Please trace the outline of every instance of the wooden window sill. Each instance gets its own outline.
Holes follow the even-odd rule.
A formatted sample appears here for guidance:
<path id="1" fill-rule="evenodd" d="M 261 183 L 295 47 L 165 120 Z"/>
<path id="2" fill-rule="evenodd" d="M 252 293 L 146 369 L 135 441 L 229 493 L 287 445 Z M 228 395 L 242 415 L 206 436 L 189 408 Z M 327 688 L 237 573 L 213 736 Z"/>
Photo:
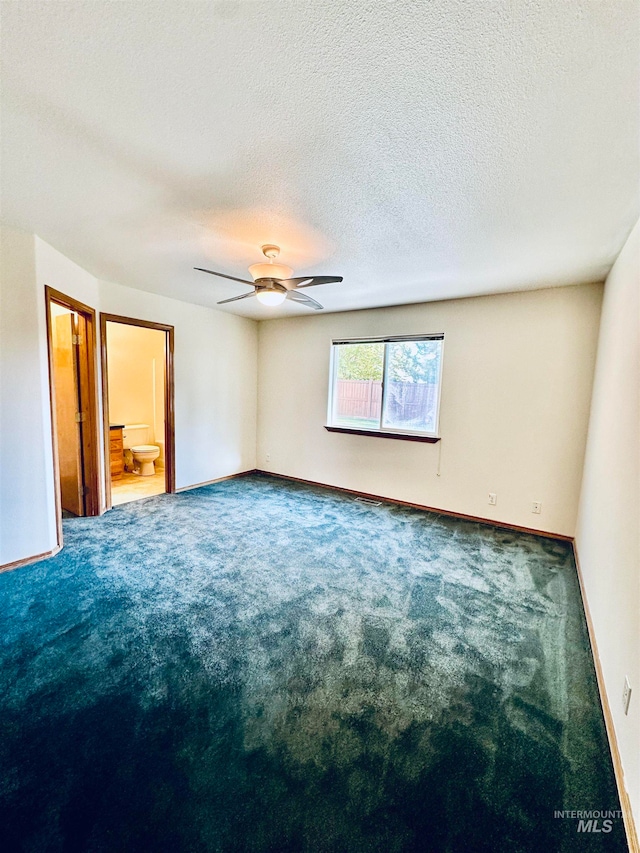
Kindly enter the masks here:
<path id="1" fill-rule="evenodd" d="M 440 441 L 440 437 L 422 435 L 397 432 L 390 432 L 386 431 L 358 429 L 325 425 L 325 429 L 330 432 L 334 432 L 358 435 L 367 436 L 371 436 L 388 438 L 429 443 L 436 443 Z"/>

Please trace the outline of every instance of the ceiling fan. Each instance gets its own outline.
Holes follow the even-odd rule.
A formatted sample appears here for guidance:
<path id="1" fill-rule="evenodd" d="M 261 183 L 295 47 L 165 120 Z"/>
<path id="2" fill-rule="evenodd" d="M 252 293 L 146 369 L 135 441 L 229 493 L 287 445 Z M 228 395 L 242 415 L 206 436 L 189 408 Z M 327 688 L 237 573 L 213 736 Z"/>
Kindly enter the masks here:
<path id="1" fill-rule="evenodd" d="M 193 268 L 197 270 L 252 286 L 254 291 L 223 300 L 216 304 L 224 304 L 251 297 L 255 295 L 261 303 L 270 306 L 280 305 L 287 299 L 319 311 L 324 307 L 315 300 L 299 292 L 300 289 L 323 284 L 338 283 L 344 279 L 340 276 L 307 276 L 292 278 L 293 270 L 284 264 L 274 263 L 280 252 L 278 245 L 266 244 L 261 247 L 263 254 L 269 261 L 252 264 L 248 269 L 254 281 L 245 280 L 219 272 L 201 268 Z"/>

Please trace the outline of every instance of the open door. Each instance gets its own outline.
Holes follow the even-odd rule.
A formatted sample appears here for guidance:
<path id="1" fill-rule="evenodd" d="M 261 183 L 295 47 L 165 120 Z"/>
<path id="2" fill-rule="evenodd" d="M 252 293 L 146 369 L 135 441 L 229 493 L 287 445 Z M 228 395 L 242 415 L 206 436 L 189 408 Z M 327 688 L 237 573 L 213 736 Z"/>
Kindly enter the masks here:
<path id="1" fill-rule="evenodd" d="M 124 316 L 100 313 L 100 326 L 102 366 L 105 465 L 105 505 L 108 510 L 114 505 L 156 494 L 175 492 L 174 374 L 173 366 L 174 326 Z M 163 482 L 158 488 L 151 484 L 135 483 L 129 467 L 131 460 L 123 460 L 123 455 L 131 445 L 127 443 L 139 428 L 151 429 L 152 437 L 150 448 L 163 450 L 158 460 L 163 476 L 158 472 L 153 474 Z M 161 343 L 161 349 L 151 345 L 151 339 Z M 142 438 L 139 444 L 148 444 L 148 438 Z M 147 479 L 143 471 L 138 480 L 143 481 Z"/>
<path id="2" fill-rule="evenodd" d="M 80 319 L 78 314 L 53 303 L 51 307 L 52 315 L 53 381 L 55 389 L 55 402 L 61 507 L 63 511 L 79 517 L 85 514 L 82 448 L 82 405 L 80 392 L 78 347 Z"/>
<path id="3" fill-rule="evenodd" d="M 95 374 L 95 312 L 90 308 L 46 286 L 45 291 L 46 299 L 52 428 L 59 539 L 61 545 L 61 518 L 63 514 L 77 516 L 94 516 L 100 513 L 98 443 L 97 390 Z"/>

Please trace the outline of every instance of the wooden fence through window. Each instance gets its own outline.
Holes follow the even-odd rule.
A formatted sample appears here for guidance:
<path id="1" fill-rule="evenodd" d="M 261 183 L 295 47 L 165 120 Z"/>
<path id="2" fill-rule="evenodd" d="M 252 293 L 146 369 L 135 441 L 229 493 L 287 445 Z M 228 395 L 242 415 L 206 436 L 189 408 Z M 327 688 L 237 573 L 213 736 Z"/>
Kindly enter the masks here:
<path id="1" fill-rule="evenodd" d="M 382 396 L 382 385 L 381 381 L 365 380 L 337 380 L 337 416 L 341 418 L 352 418 L 379 419 Z"/>
<path id="2" fill-rule="evenodd" d="M 428 423 L 433 418 L 436 401 L 437 385 L 429 383 L 413 383 L 391 382 L 388 389 L 387 416 L 394 420 Z M 369 419 L 379 420 L 382 400 L 382 382 L 370 380 L 337 380 L 337 404 L 335 413 L 338 418 Z"/>

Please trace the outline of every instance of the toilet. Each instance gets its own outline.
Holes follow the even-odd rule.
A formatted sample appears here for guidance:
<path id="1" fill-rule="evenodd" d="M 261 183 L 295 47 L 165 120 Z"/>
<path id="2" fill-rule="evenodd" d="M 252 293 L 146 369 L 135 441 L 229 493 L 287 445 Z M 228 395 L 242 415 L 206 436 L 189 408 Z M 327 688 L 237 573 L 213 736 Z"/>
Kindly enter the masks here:
<path id="1" fill-rule="evenodd" d="M 137 467 L 137 472 L 142 476 L 152 476 L 155 472 L 154 460 L 156 460 L 160 454 L 160 449 L 157 445 L 149 444 L 149 434 L 150 428 L 148 424 L 139 424 L 125 424 L 123 431 L 123 447 L 125 451 L 125 459 L 127 456 L 127 449 L 131 452 L 134 462 Z"/>

